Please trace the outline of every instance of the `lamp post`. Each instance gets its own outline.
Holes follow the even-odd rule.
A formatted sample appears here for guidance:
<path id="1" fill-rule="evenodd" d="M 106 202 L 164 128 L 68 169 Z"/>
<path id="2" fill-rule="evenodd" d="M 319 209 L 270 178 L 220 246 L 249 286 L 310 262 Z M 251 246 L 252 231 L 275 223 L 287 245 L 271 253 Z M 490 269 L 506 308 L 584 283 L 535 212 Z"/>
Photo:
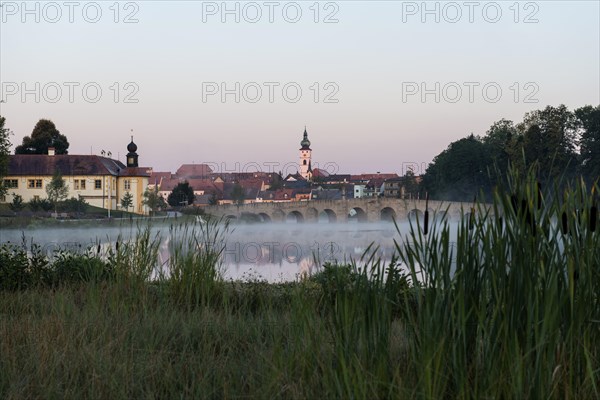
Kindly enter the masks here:
<path id="1" fill-rule="evenodd" d="M 108 217 L 110 220 L 111 216 L 111 209 L 112 205 L 111 194 L 112 187 L 111 183 L 111 179 L 109 176 L 108 181 Z"/>

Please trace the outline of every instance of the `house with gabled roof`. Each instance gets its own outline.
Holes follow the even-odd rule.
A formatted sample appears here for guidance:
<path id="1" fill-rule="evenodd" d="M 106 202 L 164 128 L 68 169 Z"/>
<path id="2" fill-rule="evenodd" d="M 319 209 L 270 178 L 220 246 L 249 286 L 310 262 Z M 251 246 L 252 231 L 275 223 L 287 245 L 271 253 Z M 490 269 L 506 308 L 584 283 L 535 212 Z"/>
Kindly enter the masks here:
<path id="1" fill-rule="evenodd" d="M 55 149 L 50 147 L 47 154 L 26 154 L 10 155 L 7 174 L 2 183 L 7 189 L 7 193 L 0 202 L 12 202 L 15 195 L 20 195 L 24 202 L 47 198 L 46 189 L 57 171 L 61 174 L 68 188 L 68 198 L 74 197 L 83 199 L 89 204 L 96 207 L 114 210 L 118 208 L 122 197 L 129 192 L 133 197 L 133 204 L 129 211 L 141 214 L 149 212 L 143 204 L 143 194 L 148 186 L 148 180 L 151 174 L 151 168 L 139 167 L 138 162 L 137 146 L 133 141 L 133 136 L 127 148 L 128 152 L 126 164 L 112 158 L 95 155 L 85 155 L 55 154 Z"/>

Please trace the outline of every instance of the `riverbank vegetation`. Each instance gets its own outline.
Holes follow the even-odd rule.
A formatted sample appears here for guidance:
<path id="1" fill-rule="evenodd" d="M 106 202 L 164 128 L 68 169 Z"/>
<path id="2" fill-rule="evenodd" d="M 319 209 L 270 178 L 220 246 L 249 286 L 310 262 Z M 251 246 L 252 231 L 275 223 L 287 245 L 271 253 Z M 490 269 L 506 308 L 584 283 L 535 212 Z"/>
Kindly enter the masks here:
<path id="1" fill-rule="evenodd" d="M 567 398 L 588 399 L 600 397 L 600 231 L 596 196 L 599 186 L 589 187 L 582 181 L 563 190 L 538 183 L 532 172 L 524 178 L 515 172 L 507 177 L 507 187 L 493 191 L 493 204 L 473 204 L 460 221 L 449 222 L 442 211 L 412 222 L 410 232 L 396 237 L 396 258 L 388 262 L 377 258 L 374 243 L 360 260 L 347 264 L 327 264 L 311 277 L 288 283 L 271 284 L 258 280 L 235 282 L 223 280 L 220 266 L 227 223 L 172 225 L 168 261 L 156 269 L 162 239 L 141 226 L 135 240 L 95 246 L 77 253 L 58 252 L 48 257 L 33 245 L 4 245 L 0 250 L 0 397 L 139 398 L 143 397 L 240 398 L 398 398 L 402 399 Z"/>

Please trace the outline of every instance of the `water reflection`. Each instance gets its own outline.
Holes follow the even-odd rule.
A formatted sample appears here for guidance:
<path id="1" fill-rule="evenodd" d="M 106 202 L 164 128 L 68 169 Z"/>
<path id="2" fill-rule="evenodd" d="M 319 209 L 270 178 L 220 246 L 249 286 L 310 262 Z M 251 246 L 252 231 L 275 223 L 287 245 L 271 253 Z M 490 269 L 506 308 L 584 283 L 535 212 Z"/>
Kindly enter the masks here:
<path id="1" fill-rule="evenodd" d="M 374 242 L 377 247 L 375 256 L 385 261 L 391 260 L 395 250 L 394 239 L 400 241 L 405 233 L 409 231 L 408 223 L 399 224 L 399 232 L 392 223 L 381 222 L 377 223 L 315 223 L 309 224 L 267 223 L 247 225 L 235 225 L 225 236 L 223 256 L 224 275 L 228 279 L 242 279 L 248 276 L 265 279 L 271 282 L 297 280 L 300 276 L 316 272 L 325 262 L 359 260 L 370 244 Z M 1 242 L 21 242 L 23 234 L 28 243 L 32 242 L 39 245 L 49 254 L 56 250 L 65 248 L 77 250 L 97 246 L 113 246 L 117 239 L 128 240 L 136 235 L 138 228 L 134 223 L 121 226 L 74 228 L 41 228 L 22 232 L 18 230 L 1 230 Z M 171 223 L 153 224 L 152 234 L 159 234 L 162 238 L 159 253 L 159 264 L 168 266 Z"/>

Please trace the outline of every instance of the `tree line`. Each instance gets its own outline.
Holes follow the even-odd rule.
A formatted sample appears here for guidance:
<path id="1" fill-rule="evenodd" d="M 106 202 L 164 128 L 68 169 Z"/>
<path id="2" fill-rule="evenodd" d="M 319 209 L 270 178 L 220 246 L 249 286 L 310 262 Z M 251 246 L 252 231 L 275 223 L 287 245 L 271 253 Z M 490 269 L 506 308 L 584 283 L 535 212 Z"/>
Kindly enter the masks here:
<path id="1" fill-rule="evenodd" d="M 589 183 L 596 181 L 600 175 L 600 105 L 596 106 L 587 105 L 571 111 L 564 105 L 556 107 L 551 106 L 526 113 L 522 121 L 516 123 L 510 120 L 502 119 L 493 123 L 484 136 L 471 135 L 453 142 L 443 151 L 435 157 L 423 176 L 421 184 L 424 191 L 428 192 L 431 198 L 452 201 L 470 201 L 482 191 L 485 195 L 489 196 L 496 184 L 506 176 L 510 164 L 524 173 L 528 166 L 537 164 L 539 183 L 546 184 L 556 181 L 567 182 L 580 177 Z"/>

